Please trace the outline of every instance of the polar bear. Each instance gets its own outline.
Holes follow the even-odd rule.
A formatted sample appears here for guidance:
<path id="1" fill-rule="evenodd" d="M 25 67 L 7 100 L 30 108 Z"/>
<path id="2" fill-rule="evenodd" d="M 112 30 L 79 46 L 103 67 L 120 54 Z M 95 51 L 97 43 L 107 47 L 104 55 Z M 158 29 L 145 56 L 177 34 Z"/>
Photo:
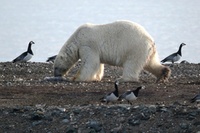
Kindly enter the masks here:
<path id="1" fill-rule="evenodd" d="M 73 80 L 78 81 L 99 81 L 102 79 L 104 72 L 104 64 L 123 67 L 123 72 L 122 76 L 119 80 L 121 82 L 134 81 L 138 81 L 139 76 L 140 72 L 144 69 L 151 73 L 157 77 L 157 81 L 168 81 L 171 71 L 167 66 L 164 66 L 160 63 L 154 42 L 153 38 L 150 35 L 143 27 L 138 24 L 134 22 L 124 20 L 122 21 L 118 21 L 111 23 L 101 25 L 97 25 L 88 23 L 81 26 L 75 31 L 63 46 L 60 51 L 55 60 L 54 65 L 54 77 L 62 77 L 70 71 L 70 70 L 79 59 L 81 59 L 81 65 L 80 69 L 73 79 Z"/>

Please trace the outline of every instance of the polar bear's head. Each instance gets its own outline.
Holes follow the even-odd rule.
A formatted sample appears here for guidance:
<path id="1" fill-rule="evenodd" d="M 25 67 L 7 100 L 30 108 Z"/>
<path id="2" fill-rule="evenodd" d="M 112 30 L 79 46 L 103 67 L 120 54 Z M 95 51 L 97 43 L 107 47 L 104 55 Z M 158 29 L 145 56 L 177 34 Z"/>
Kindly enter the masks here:
<path id="1" fill-rule="evenodd" d="M 61 77 L 65 75 L 67 70 L 67 65 L 65 60 L 63 56 L 61 55 L 57 55 L 57 56 L 54 63 L 54 76 L 57 77 Z"/>

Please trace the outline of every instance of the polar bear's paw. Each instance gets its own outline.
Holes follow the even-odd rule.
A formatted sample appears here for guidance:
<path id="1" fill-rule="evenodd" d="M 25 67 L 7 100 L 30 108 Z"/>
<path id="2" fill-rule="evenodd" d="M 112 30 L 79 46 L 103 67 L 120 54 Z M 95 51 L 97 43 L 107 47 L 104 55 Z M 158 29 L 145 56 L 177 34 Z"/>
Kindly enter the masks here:
<path id="1" fill-rule="evenodd" d="M 57 81 L 55 82 L 60 81 L 69 81 L 69 80 L 63 77 L 45 77 L 44 80 L 47 81 Z"/>

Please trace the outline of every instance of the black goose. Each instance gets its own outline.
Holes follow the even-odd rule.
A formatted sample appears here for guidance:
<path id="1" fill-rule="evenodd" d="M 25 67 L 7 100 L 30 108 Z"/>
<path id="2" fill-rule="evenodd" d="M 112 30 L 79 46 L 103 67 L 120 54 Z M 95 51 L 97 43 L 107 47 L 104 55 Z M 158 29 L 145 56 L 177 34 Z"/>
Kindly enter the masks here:
<path id="1" fill-rule="evenodd" d="M 57 55 L 56 55 L 49 57 L 46 61 L 46 62 L 50 62 L 54 63 L 54 61 Z"/>
<path id="2" fill-rule="evenodd" d="M 105 103 L 113 102 L 117 101 L 119 97 L 118 90 L 119 81 L 117 81 L 119 80 L 115 81 L 115 91 L 112 92 L 108 94 L 99 100 L 101 100 L 101 102 L 107 102 Z"/>
<path id="3" fill-rule="evenodd" d="M 119 100 L 126 99 L 124 100 L 128 101 L 129 104 L 132 104 L 132 101 L 136 100 L 138 97 L 138 96 L 140 89 L 144 89 L 145 87 L 146 86 L 141 86 L 137 88 L 137 89 L 129 91 L 126 92 L 119 97 Z"/>
<path id="4" fill-rule="evenodd" d="M 30 41 L 28 45 L 28 47 L 27 51 L 23 53 L 12 61 L 13 63 L 20 62 L 26 62 L 30 60 L 32 58 L 33 54 L 33 53 L 31 49 L 32 44 L 36 44 L 32 41 Z"/>
<path id="5" fill-rule="evenodd" d="M 170 55 L 161 61 L 163 63 L 168 62 L 172 62 L 173 63 L 179 61 L 182 55 L 181 51 L 182 47 L 183 46 L 187 44 L 183 43 L 181 45 L 180 43 L 179 50 L 177 52 Z"/>

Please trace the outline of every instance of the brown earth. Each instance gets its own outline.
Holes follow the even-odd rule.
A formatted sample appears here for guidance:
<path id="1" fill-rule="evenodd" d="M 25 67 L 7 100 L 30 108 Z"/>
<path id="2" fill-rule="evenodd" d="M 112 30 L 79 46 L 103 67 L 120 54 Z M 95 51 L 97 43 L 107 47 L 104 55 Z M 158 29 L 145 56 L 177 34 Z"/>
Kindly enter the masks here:
<path id="1" fill-rule="evenodd" d="M 128 82 L 119 84 L 119 90 L 120 94 L 130 89 L 134 89 L 143 84 L 146 88 L 140 91 L 138 99 L 132 105 L 128 105 L 126 102 L 111 104 L 100 103 L 99 99 L 105 95 L 105 94 L 114 90 L 114 82 L 117 77 L 118 79 L 122 72 L 122 68 L 113 67 L 106 65 L 104 77 L 101 82 L 69 82 L 65 81 L 59 82 L 55 82 L 45 81 L 44 78 L 53 76 L 53 65 L 48 63 L 16 63 L 5 62 L 0 64 L 0 132 L 68 132 L 115 132 L 114 128 L 118 127 L 119 128 L 118 132 L 196 132 L 200 131 L 200 110 L 196 103 L 190 103 L 190 99 L 200 92 L 200 64 L 175 64 L 169 66 L 173 72 L 168 83 L 155 83 L 155 78 L 150 74 L 142 71 L 139 83 Z M 70 71 L 69 78 L 79 69 L 79 64 Z M 147 119 L 144 118 L 146 112 L 141 112 L 146 109 L 150 112 Z M 72 113 L 75 119 L 72 120 L 71 113 Z M 52 115 L 48 115 L 50 111 Z M 155 109 L 153 112 L 151 108 Z"/>

